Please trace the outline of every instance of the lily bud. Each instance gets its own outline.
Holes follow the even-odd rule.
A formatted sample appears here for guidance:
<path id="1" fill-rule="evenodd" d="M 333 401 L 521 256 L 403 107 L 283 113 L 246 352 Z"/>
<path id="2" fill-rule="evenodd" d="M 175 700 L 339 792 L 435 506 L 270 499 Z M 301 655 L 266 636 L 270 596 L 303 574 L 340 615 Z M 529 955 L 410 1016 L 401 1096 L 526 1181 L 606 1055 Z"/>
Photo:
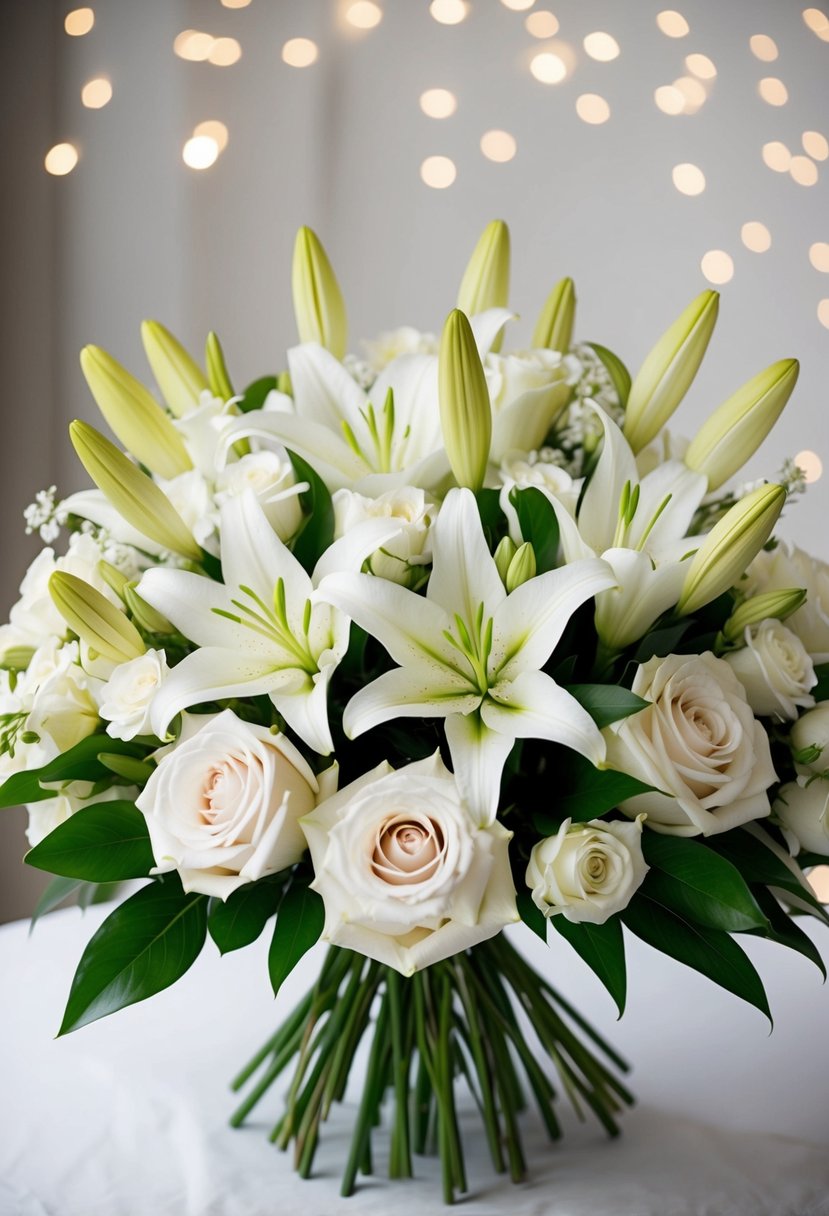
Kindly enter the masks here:
<path id="1" fill-rule="evenodd" d="M 174 632 L 174 628 L 168 619 L 146 602 L 136 591 L 136 583 L 128 582 L 124 591 L 124 599 L 127 607 L 142 628 L 151 633 L 162 634 L 168 634 Z"/>
<path id="2" fill-rule="evenodd" d="M 455 309 L 449 315 L 444 326 L 439 349 L 438 382 L 440 415 L 444 444 L 452 470 L 459 486 L 467 487 L 476 492 L 483 486 L 487 468 L 492 434 L 492 413 L 489 393 L 483 368 L 469 321 L 462 311 Z"/>
<path id="3" fill-rule="evenodd" d="M 98 572 L 107 584 L 121 600 L 125 602 L 125 590 L 130 580 L 119 570 L 114 565 L 102 559 L 98 564 Z"/>
<path id="4" fill-rule="evenodd" d="M 57 571 L 49 578 L 49 591 L 53 602 L 71 630 L 101 656 L 116 663 L 125 663 L 145 653 L 146 647 L 137 630 L 122 611 L 111 604 L 109 600 L 84 580 L 66 572 Z"/>
<path id="5" fill-rule="evenodd" d="M 93 481 L 124 519 L 143 534 L 164 548 L 193 561 L 201 561 L 202 552 L 186 525 L 161 489 L 114 445 L 87 423 L 75 419 L 69 426 L 70 438 L 81 462 Z"/>
<path id="6" fill-rule="evenodd" d="M 718 313 L 719 293 L 708 289 L 699 295 L 661 337 L 646 358 L 632 383 L 626 409 L 624 433 L 633 450 L 637 452 L 647 445 L 667 422 L 685 395 L 697 372 L 711 337 Z"/>
<path id="7" fill-rule="evenodd" d="M 768 619 L 784 620 L 800 608 L 807 598 L 806 589 L 792 588 L 763 593 L 747 599 L 736 609 L 725 623 L 722 630 L 723 637 L 728 642 L 734 642 L 742 638 L 747 627 L 752 627 Z"/>
<path id="8" fill-rule="evenodd" d="M 713 528 L 691 560 L 677 607 L 679 615 L 690 615 L 710 602 L 734 585 L 769 538 L 785 503 L 786 493 L 784 486 L 771 483 L 762 485 L 737 502 Z"/>
<path id="9" fill-rule="evenodd" d="M 517 547 L 510 537 L 505 535 L 499 543 L 493 555 L 493 559 L 502 581 L 506 585 L 507 577 L 510 565 L 517 552 Z"/>
<path id="10" fill-rule="evenodd" d="M 206 342 L 205 359 L 209 389 L 214 396 L 226 401 L 234 396 L 233 388 L 228 374 L 220 341 L 212 330 L 208 335 Z"/>
<path id="11" fill-rule="evenodd" d="M 35 651 L 33 647 L 21 646 L 10 646 L 0 652 L 0 669 L 12 672 L 25 671 L 34 655 Z"/>
<path id="12" fill-rule="evenodd" d="M 747 462 L 767 436 L 791 396 L 799 374 L 799 362 L 793 358 L 776 362 L 742 386 L 708 418 L 688 448 L 685 458 L 688 467 L 707 476 L 709 491 L 715 491 Z"/>
<path id="13" fill-rule="evenodd" d="M 531 543 L 525 542 L 517 550 L 509 566 L 505 582 L 506 591 L 510 593 L 522 584 L 535 577 L 537 570 L 537 564 L 535 554 Z"/>
<path id="14" fill-rule="evenodd" d="M 574 324 L 576 303 L 575 287 L 572 278 L 566 277 L 559 281 L 551 291 L 542 309 L 535 327 L 532 339 L 532 348 L 537 349 L 545 348 L 565 353 L 570 349 Z"/>
<path id="15" fill-rule="evenodd" d="M 477 243 L 463 275 L 458 294 L 457 307 L 469 317 L 495 307 L 506 308 L 508 300 L 510 265 L 510 244 L 509 229 L 504 221 L 494 220 L 488 224 Z"/>
<path id="16" fill-rule="evenodd" d="M 201 392 L 210 389 L 207 380 L 199 367 L 173 334 L 157 321 L 147 320 L 142 323 L 141 332 L 145 352 L 162 395 L 170 410 L 178 417 L 188 414 L 199 404 Z"/>
<path id="17" fill-rule="evenodd" d="M 292 288 L 295 317 L 301 342 L 316 342 L 326 348 L 338 359 L 343 359 L 347 348 L 347 314 L 341 290 L 324 248 L 315 233 L 309 227 L 301 227 L 297 234 L 294 248 L 292 272 Z"/>
<path id="18" fill-rule="evenodd" d="M 139 462 L 161 477 L 170 479 L 194 467 L 182 439 L 167 415 L 155 401 L 148 389 L 100 347 L 88 344 L 80 353 L 81 368 L 94 399 L 110 428 L 125 448 L 133 454 Z"/>

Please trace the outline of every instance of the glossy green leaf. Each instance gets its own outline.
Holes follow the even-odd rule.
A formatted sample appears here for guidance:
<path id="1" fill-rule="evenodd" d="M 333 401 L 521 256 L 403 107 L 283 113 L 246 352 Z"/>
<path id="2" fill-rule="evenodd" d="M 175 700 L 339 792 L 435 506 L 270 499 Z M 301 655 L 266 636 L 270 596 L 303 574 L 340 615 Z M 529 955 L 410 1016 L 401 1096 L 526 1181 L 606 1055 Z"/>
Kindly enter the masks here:
<path id="1" fill-rule="evenodd" d="M 305 884 L 295 883 L 289 888 L 280 904 L 268 958 L 269 975 L 275 996 L 284 981 L 304 954 L 316 943 L 322 931 L 324 923 L 324 909 L 322 899 Z"/>
<path id="2" fill-rule="evenodd" d="M 749 931 L 801 953 L 817 967 L 825 980 L 827 976 L 826 968 L 819 952 L 812 940 L 788 914 L 767 888 L 758 886 L 754 888 L 754 894 L 767 919 L 766 928 Z"/>
<path id="3" fill-rule="evenodd" d="M 776 888 L 805 903 L 825 923 L 829 924 L 829 914 L 812 892 L 799 881 L 797 876 L 760 838 L 745 830 L 740 829 L 711 837 L 706 842 L 706 846 L 728 859 L 739 871 L 747 883 Z"/>
<path id="4" fill-rule="evenodd" d="M 310 575 L 322 553 L 331 545 L 334 534 L 334 512 L 330 493 L 321 478 L 307 462 L 293 452 L 288 451 L 298 481 L 308 483 L 310 488 L 299 497 L 306 519 L 292 546 L 294 555 Z"/>
<path id="5" fill-rule="evenodd" d="M 630 373 L 619 357 L 607 348 L 599 344 L 590 342 L 585 344 L 591 348 L 603 364 L 610 376 L 622 407 L 626 406 L 632 382 Z"/>
<path id="6" fill-rule="evenodd" d="M 525 889 L 519 889 L 516 898 L 517 908 L 522 920 L 542 941 L 547 942 L 547 927 L 548 921 L 533 900 L 529 891 Z"/>
<path id="7" fill-rule="evenodd" d="M 40 768 L 14 774 L 0 786 L 0 808 L 10 807 L 55 797 L 55 790 L 43 790 L 40 783 L 48 783 L 78 780 L 96 781 L 103 777 L 112 775 L 110 771 L 98 758 L 101 752 L 138 757 L 144 757 L 148 750 L 139 744 L 113 739 L 104 734 L 95 734 L 86 737 L 75 746 Z"/>
<path id="8" fill-rule="evenodd" d="M 95 883 L 106 883 L 148 876 L 154 860 L 145 818 L 132 802 L 119 800 L 94 804 L 79 811 L 59 826 L 27 853 L 25 860 L 27 864 L 51 873 Z"/>
<path id="9" fill-rule="evenodd" d="M 168 876 L 162 881 L 149 884 L 116 908 L 98 929 L 84 952 L 74 978 L 59 1035 L 65 1034 L 157 993 L 170 986 L 186 972 L 200 953 L 206 936 L 206 895 L 183 893 L 179 879 Z"/>
<path id="10" fill-rule="evenodd" d="M 816 701 L 821 702 L 825 701 L 829 699 L 829 663 L 823 663 L 815 666 L 814 670 L 817 677 L 817 684 L 811 691 Z"/>
<path id="11" fill-rule="evenodd" d="M 237 403 L 239 410 L 243 413 L 261 409 L 269 393 L 277 388 L 277 378 L 271 375 L 262 377 L 254 381 L 246 387 L 240 399 Z"/>
<path id="12" fill-rule="evenodd" d="M 653 832 L 646 829 L 642 837 L 642 846 L 645 859 L 651 868 L 641 891 L 671 910 L 699 924 L 729 932 L 745 931 L 766 926 L 767 920 L 740 872 L 727 860 L 695 840 Z"/>
<path id="13" fill-rule="evenodd" d="M 215 901 L 208 915 L 208 931 L 222 955 L 249 945 L 261 935 L 269 918 L 277 911 L 284 887 L 284 875 L 276 875 L 256 882 L 247 884 L 234 891 L 225 902 Z"/>
<path id="14" fill-rule="evenodd" d="M 643 895 L 641 889 L 621 915 L 623 922 L 636 936 L 663 953 L 696 970 L 720 986 L 754 1006 L 772 1021 L 764 988 L 756 970 L 741 947 L 726 932 L 696 924 Z"/>
<path id="15" fill-rule="evenodd" d="M 639 712 L 652 703 L 623 687 L 609 684 L 571 684 L 566 687 L 566 691 L 575 698 L 590 715 L 600 729 L 610 724 Z"/>
<path id="16" fill-rule="evenodd" d="M 57 908 L 66 900 L 83 886 L 83 881 L 64 877 L 56 877 L 48 885 L 40 897 L 32 914 L 30 925 L 30 933 L 39 919 Z"/>
<path id="17" fill-rule="evenodd" d="M 624 944 L 621 923 L 616 915 L 601 925 L 585 923 L 572 923 L 562 915 L 550 917 L 550 922 L 559 934 L 568 941 L 584 961 L 594 972 L 606 988 L 617 1006 L 620 1018 L 624 1011 L 626 999 L 626 968 Z"/>
<path id="18" fill-rule="evenodd" d="M 559 526 L 555 512 L 548 498 L 536 487 L 531 486 L 521 489 L 514 488 L 510 493 L 510 500 L 517 513 L 523 539 L 531 544 L 536 558 L 537 571 L 540 575 L 556 567 L 559 542 Z"/>
<path id="19" fill-rule="evenodd" d="M 687 619 L 672 625 L 668 625 L 654 630 L 645 636 L 640 642 L 634 654 L 635 663 L 643 663 L 655 656 L 663 657 L 676 652 L 676 648 L 691 626 L 691 622 Z"/>
<path id="20" fill-rule="evenodd" d="M 542 835 L 551 835 L 565 818 L 572 818 L 574 822 L 583 822 L 595 818 L 616 807 L 630 796 L 650 791 L 652 787 L 626 774 L 609 769 L 601 770 L 594 767 L 589 760 L 574 752 L 561 749 L 561 760 L 557 756 L 551 767 L 554 779 L 541 784 L 533 802 L 534 807 L 533 822 Z"/>

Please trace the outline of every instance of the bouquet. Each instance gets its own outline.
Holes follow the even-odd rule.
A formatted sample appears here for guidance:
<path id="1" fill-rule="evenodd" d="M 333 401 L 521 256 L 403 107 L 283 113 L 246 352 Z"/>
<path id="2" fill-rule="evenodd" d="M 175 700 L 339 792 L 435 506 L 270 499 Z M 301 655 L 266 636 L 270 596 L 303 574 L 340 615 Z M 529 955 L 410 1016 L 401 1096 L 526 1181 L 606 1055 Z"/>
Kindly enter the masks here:
<path id="1" fill-rule="evenodd" d="M 690 443 L 664 429 L 695 377 L 716 323 L 718 293 L 703 291 L 661 337 L 634 378 L 608 348 L 572 341 L 576 294 L 568 278 L 551 290 L 527 349 L 501 351 L 508 322 L 509 236 L 498 221 L 478 241 L 440 338 L 405 327 L 365 344 L 365 359 L 347 354 L 346 314 L 339 286 L 317 236 L 302 228 L 294 248 L 293 295 L 300 340 L 281 371 L 235 389 L 218 338 L 208 335 L 204 371 L 160 323 L 145 322 L 142 337 L 161 401 L 99 347 L 85 347 L 80 365 L 114 441 L 83 421 L 70 425 L 71 442 L 95 487 L 58 500 L 53 486 L 25 514 L 45 542 L 0 633 L 0 805 L 28 805 L 29 863 L 56 876 L 36 914 L 67 900 L 120 899 L 88 944 L 71 985 L 61 1035 L 170 986 L 195 962 L 208 937 L 224 954 L 271 932 L 268 966 L 274 993 L 318 938 L 330 946 L 315 984 L 233 1082 L 247 1094 L 230 1121 L 238 1125 L 285 1072 L 291 1076 L 273 1137 L 307 1177 L 327 1112 L 342 1098 L 362 1040 L 368 1049 L 342 1193 L 372 1168 L 372 1135 L 388 1113 L 391 1177 L 410 1176 L 413 1154 L 438 1150 L 447 1202 L 467 1187 L 455 1087 L 463 1079 L 477 1103 L 495 1169 L 525 1176 L 519 1114 L 531 1100 L 555 1140 L 559 1088 L 614 1135 L 630 1094 L 619 1076 L 627 1066 L 502 931 L 520 920 L 538 935 L 561 934 L 625 1008 L 625 929 L 770 1015 L 762 983 L 736 935 L 764 935 L 824 966 L 800 917 L 828 918 L 806 875 L 829 855 L 829 566 L 774 538 L 777 519 L 804 479 L 790 461 L 776 481 L 734 486 L 733 478 L 769 432 L 796 384 L 797 361 L 776 361 L 716 408 Z M 50 546 L 68 530 L 62 556 Z"/>

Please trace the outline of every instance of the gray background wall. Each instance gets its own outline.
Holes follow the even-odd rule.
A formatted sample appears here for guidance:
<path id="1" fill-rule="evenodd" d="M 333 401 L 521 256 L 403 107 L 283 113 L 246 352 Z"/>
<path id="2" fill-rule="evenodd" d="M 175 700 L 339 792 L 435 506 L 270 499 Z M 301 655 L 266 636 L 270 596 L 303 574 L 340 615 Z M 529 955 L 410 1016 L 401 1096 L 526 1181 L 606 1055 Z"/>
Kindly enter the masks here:
<path id="1" fill-rule="evenodd" d="M 456 27 L 436 23 L 425 0 L 382 0 L 383 21 L 365 34 L 348 27 L 337 0 L 257 0 L 235 11 L 209 0 L 97 0 L 95 28 L 85 37 L 69 38 L 62 29 L 68 4 L 44 0 L 4 0 L 0 49 L 4 162 L 2 241 L 2 399 L 0 403 L 0 610 L 4 615 L 35 547 L 23 534 L 20 513 L 37 488 L 55 482 L 66 492 L 82 484 L 64 429 L 72 416 L 94 416 L 76 361 L 80 346 L 94 340 L 140 374 L 139 322 L 156 315 L 198 351 L 209 327 L 218 331 L 239 382 L 278 368 L 294 336 L 288 270 L 295 228 L 308 222 L 321 233 L 346 293 L 353 339 L 407 322 L 435 330 L 452 304 L 460 272 L 483 223 L 497 215 L 509 221 L 513 236 L 513 305 L 526 318 L 513 332 L 524 340 L 552 282 L 566 272 L 575 278 L 579 296 L 578 336 L 609 344 L 634 369 L 667 322 L 705 285 L 699 260 L 707 249 L 725 249 L 734 259 L 735 277 L 722 288 L 721 321 L 705 366 L 677 419 L 677 429 L 691 434 L 710 409 L 767 362 L 791 354 L 802 359 L 801 380 L 788 411 L 748 469 L 748 475 L 774 474 L 783 458 L 808 447 L 829 460 L 829 332 L 817 319 L 818 300 L 829 296 L 829 279 L 810 265 L 809 246 L 829 239 L 829 161 L 818 164 L 819 181 L 807 188 L 762 163 L 762 146 L 777 139 L 798 153 L 803 131 L 829 132 L 829 44 L 809 30 L 793 0 L 675 0 L 691 27 L 686 38 L 668 39 L 656 26 L 659 0 L 539 0 L 534 9 L 552 8 L 576 68 L 561 85 L 543 86 L 528 71 L 531 55 L 547 48 L 525 31 L 525 16 L 494 0 L 471 0 L 467 19 Z M 39 879 L 19 865 L 24 846 L 22 812 L 4 812 L 0 824 L 0 920 L 28 912 Z M 666 116 L 654 105 L 653 90 L 684 74 L 683 58 L 692 51 L 707 54 L 718 68 L 706 103 L 694 116 Z M 174 37 L 188 27 L 238 38 L 244 54 L 231 68 L 181 61 L 172 51 Z M 782 528 L 808 548 L 825 554 L 829 476 L 816 483 Z M 181 149 L 196 123 L 211 117 L 227 124 L 230 144 L 211 169 L 197 174 L 182 163 Z M 490 128 L 506 129 L 517 138 L 518 155 L 508 164 L 491 164 L 479 151 L 479 137 Z M 420 181 L 419 163 L 434 153 L 453 157 L 459 173 L 449 190 L 431 190 Z M 425 117 L 417 104 L 422 90 L 440 85 L 458 95 L 457 114 L 441 122 Z M 64 139 L 79 146 L 80 163 L 68 177 L 50 178 L 42 168 L 46 149 Z M 282 43 L 293 36 L 313 37 L 321 50 L 316 64 L 298 71 L 280 61 Z M 704 193 L 688 198 L 674 189 L 670 170 L 681 161 L 698 164 L 708 179 Z M 582 50 L 582 38 L 597 29 L 615 36 L 622 53 L 611 63 L 593 62 Z M 596 92 L 612 107 L 608 123 L 589 127 L 575 115 L 576 96 Z M 84 81 L 108 74 L 115 92 L 104 110 L 85 110 L 79 99 Z M 774 240 L 768 253 L 750 253 L 740 242 L 740 226 L 751 219 L 766 223 Z M 763 76 L 782 78 L 790 93 L 787 105 L 771 107 L 756 92 Z M 764 65 L 750 53 L 749 37 L 759 32 L 775 38 L 780 58 Z"/>

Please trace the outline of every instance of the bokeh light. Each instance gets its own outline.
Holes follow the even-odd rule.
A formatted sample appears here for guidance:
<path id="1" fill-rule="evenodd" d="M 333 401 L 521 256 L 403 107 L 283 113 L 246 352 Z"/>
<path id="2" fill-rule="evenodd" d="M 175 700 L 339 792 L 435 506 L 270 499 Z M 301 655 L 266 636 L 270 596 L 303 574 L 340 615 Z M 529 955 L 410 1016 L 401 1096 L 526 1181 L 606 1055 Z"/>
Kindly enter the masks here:
<path id="1" fill-rule="evenodd" d="M 95 17 L 93 9 L 89 7 L 82 7 L 69 12 L 64 19 L 64 29 L 67 34 L 74 37 L 83 36 L 90 32 L 94 25 Z"/>
<path id="2" fill-rule="evenodd" d="M 680 163 L 673 168 L 672 173 L 673 184 L 680 193 L 690 196 L 698 195 L 705 190 L 706 180 L 703 171 L 697 166 L 691 163 Z"/>
<path id="3" fill-rule="evenodd" d="M 671 115 L 678 115 L 684 111 L 686 103 L 684 95 L 680 89 L 673 85 L 666 85 L 657 87 L 654 93 L 654 99 L 657 106 L 662 112 Z"/>
<path id="4" fill-rule="evenodd" d="M 281 57 L 287 65 L 298 68 L 303 68 L 311 65 L 317 60 L 319 52 L 317 45 L 313 40 L 302 37 L 298 37 L 286 41 L 282 48 Z"/>
<path id="5" fill-rule="evenodd" d="M 821 477 L 823 470 L 823 464 L 821 458 L 816 452 L 807 449 L 797 453 L 794 459 L 796 464 L 802 471 L 806 482 L 810 484 L 816 482 Z M 827 898 L 829 901 L 829 887 L 827 890 Z"/>
<path id="6" fill-rule="evenodd" d="M 597 94 L 589 93 L 578 97 L 576 101 L 576 112 L 581 120 L 591 125 L 601 125 L 610 118 L 610 107 L 606 99 Z"/>
<path id="7" fill-rule="evenodd" d="M 829 329 L 829 298 L 824 298 L 818 303 L 817 312 L 818 320 L 825 328 Z"/>
<path id="8" fill-rule="evenodd" d="M 613 36 L 603 31 L 596 31 L 585 36 L 583 43 L 585 51 L 592 59 L 602 62 L 610 62 L 619 56 L 620 52 L 619 44 Z"/>
<path id="9" fill-rule="evenodd" d="M 802 136 L 802 144 L 805 152 L 813 159 L 819 161 L 826 160 L 829 155 L 829 142 L 825 136 L 816 131 L 805 131 Z"/>
<path id="10" fill-rule="evenodd" d="M 552 52 L 543 52 L 534 56 L 530 64 L 530 69 L 533 76 L 539 81 L 546 84 L 555 84 L 564 80 L 567 74 L 567 68 L 563 59 L 558 55 Z"/>
<path id="11" fill-rule="evenodd" d="M 458 24 L 464 20 L 467 15 L 467 5 L 464 0 L 432 0 L 429 11 L 432 17 L 441 24 L 452 25 Z"/>
<path id="12" fill-rule="evenodd" d="M 791 164 L 792 156 L 788 148 L 781 141 L 771 141 L 763 145 L 762 156 L 764 163 L 771 169 L 777 172 L 788 172 Z"/>
<path id="13" fill-rule="evenodd" d="M 219 147 L 216 140 L 207 135 L 195 135 L 185 142 L 182 152 L 182 159 L 187 166 L 195 170 L 205 170 L 214 164 L 219 154 Z"/>
<path id="14" fill-rule="evenodd" d="M 749 41 L 750 49 L 756 58 L 764 62 L 771 62 L 777 59 L 779 53 L 776 43 L 770 36 L 763 34 L 754 34 Z"/>
<path id="15" fill-rule="evenodd" d="M 504 130 L 494 129 L 486 132 L 480 139 L 480 150 L 486 158 L 497 163 L 506 163 L 515 157 L 517 149 L 517 144 L 514 136 Z"/>
<path id="16" fill-rule="evenodd" d="M 810 30 L 824 40 L 829 39 L 829 18 L 823 11 L 816 8 L 808 8 L 803 10 L 802 16 L 805 23 Z"/>
<path id="17" fill-rule="evenodd" d="M 813 186 L 818 181 L 818 172 L 817 167 L 812 160 L 805 156 L 797 155 L 791 158 L 789 173 L 796 183 L 803 186 Z"/>
<path id="18" fill-rule="evenodd" d="M 55 145 L 48 151 L 44 159 L 44 165 L 47 172 L 56 176 L 63 176 L 71 172 L 78 163 L 79 156 L 77 148 L 72 143 L 64 142 Z"/>
<path id="19" fill-rule="evenodd" d="M 811 245 L 809 252 L 809 259 L 813 267 L 820 272 L 829 273 L 829 243 L 825 242 L 816 242 Z"/>
<path id="20" fill-rule="evenodd" d="M 173 48 L 176 55 L 185 60 L 196 62 L 206 61 L 211 52 L 216 41 L 213 36 L 207 33 L 190 29 L 187 29 L 178 34 L 173 43 Z"/>
<path id="21" fill-rule="evenodd" d="M 437 155 L 426 158 L 421 164 L 420 173 L 423 182 L 428 186 L 435 189 L 444 189 L 452 185 L 456 178 L 457 172 L 454 162 L 446 156 Z"/>
<path id="22" fill-rule="evenodd" d="M 379 5 L 370 0 L 356 0 L 355 3 L 350 4 L 345 14 L 346 21 L 354 27 L 358 29 L 366 30 L 374 28 L 382 21 L 383 12 Z"/>
<path id="23" fill-rule="evenodd" d="M 673 82 L 673 87 L 682 94 L 684 103 L 682 112 L 686 114 L 694 114 L 700 109 L 707 99 L 707 93 L 703 84 L 693 76 L 683 76 Z"/>
<path id="24" fill-rule="evenodd" d="M 226 124 L 219 120 L 206 120 L 199 123 L 194 129 L 193 133 L 194 137 L 207 136 L 216 143 L 219 153 L 223 152 L 228 143 L 229 137 L 229 133 Z"/>
<path id="25" fill-rule="evenodd" d="M 525 27 L 534 38 L 544 39 L 555 36 L 559 29 L 559 22 L 553 13 L 547 10 L 538 10 L 526 16 Z"/>
<path id="26" fill-rule="evenodd" d="M 771 77 L 765 77 L 758 83 L 758 92 L 761 98 L 768 104 L 774 106 L 783 106 L 788 100 L 788 92 L 786 86 L 779 78 Z"/>
<path id="27" fill-rule="evenodd" d="M 712 285 L 723 285 L 732 279 L 734 271 L 733 261 L 729 254 L 722 250 L 710 250 L 703 255 L 700 265 L 703 275 Z"/>
<path id="28" fill-rule="evenodd" d="M 694 76 L 702 80 L 710 80 L 715 78 L 717 74 L 716 66 L 708 56 L 698 53 L 693 53 L 686 56 L 685 61 L 685 65 L 688 71 Z"/>
<path id="29" fill-rule="evenodd" d="M 670 38 L 678 38 L 686 36 L 689 32 L 690 27 L 682 14 L 675 10 L 664 10 L 657 15 L 656 21 L 661 32 Z"/>
<path id="30" fill-rule="evenodd" d="M 112 97 L 113 91 L 110 81 L 104 77 L 92 78 L 85 84 L 81 91 L 82 104 L 87 108 L 94 109 L 99 109 L 108 104 Z"/>
<path id="31" fill-rule="evenodd" d="M 423 113 L 429 117 L 436 119 L 442 119 L 447 118 L 454 114 L 457 109 L 457 98 L 451 91 L 443 88 L 433 88 L 422 93 L 419 100 L 420 107 Z"/>
<path id="32" fill-rule="evenodd" d="M 238 41 L 231 37 L 221 37 L 215 39 L 207 58 L 210 63 L 216 66 L 230 66 L 234 64 L 241 58 L 242 50 Z"/>
<path id="33" fill-rule="evenodd" d="M 767 226 L 758 221 L 750 221 L 743 224 L 741 230 L 741 239 L 745 247 L 751 251 L 759 253 L 766 252 L 772 245 L 771 235 Z"/>

